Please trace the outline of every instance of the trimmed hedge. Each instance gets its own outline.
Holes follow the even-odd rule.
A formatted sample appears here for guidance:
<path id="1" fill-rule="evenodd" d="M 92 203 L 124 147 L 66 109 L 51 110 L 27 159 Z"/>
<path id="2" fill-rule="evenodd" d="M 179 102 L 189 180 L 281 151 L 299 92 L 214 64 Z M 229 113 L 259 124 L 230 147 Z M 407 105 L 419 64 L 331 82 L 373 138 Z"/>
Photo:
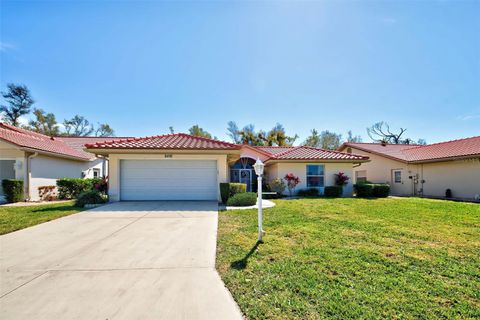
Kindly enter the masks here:
<path id="1" fill-rule="evenodd" d="M 62 178 L 57 180 L 58 194 L 59 199 L 71 199 L 75 198 L 80 194 L 84 192 L 93 190 L 96 187 L 103 186 L 105 183 L 103 179 L 99 178 L 84 179 L 82 178 Z"/>
<path id="2" fill-rule="evenodd" d="M 18 202 L 22 201 L 24 199 L 23 194 L 23 189 L 24 185 L 22 180 L 10 179 L 6 179 L 2 180 L 2 186 L 5 197 L 7 202 L 11 203 Z"/>
<path id="3" fill-rule="evenodd" d="M 310 188 L 306 189 L 302 189 L 297 192 L 297 195 L 303 197 L 312 197 L 319 196 L 320 194 L 319 190 L 315 188 Z"/>
<path id="4" fill-rule="evenodd" d="M 390 186 L 387 184 L 375 184 L 373 185 L 372 196 L 375 197 L 384 198 L 389 196 L 390 190 Z"/>
<path id="5" fill-rule="evenodd" d="M 360 184 L 355 184 L 354 187 L 356 194 L 357 197 L 365 198 L 372 197 L 373 184 L 362 183 Z"/>
<path id="6" fill-rule="evenodd" d="M 390 186 L 387 184 L 379 184 L 363 183 L 361 184 L 357 184 L 354 186 L 356 193 L 357 197 L 365 198 L 372 197 L 388 197 L 388 196 L 390 192 Z"/>
<path id="7" fill-rule="evenodd" d="M 97 190 L 93 190 L 85 192 L 84 192 L 79 195 L 75 203 L 75 206 L 79 207 L 83 207 L 87 204 L 99 204 L 106 203 L 108 200 L 107 196 L 103 194 Z"/>
<path id="8" fill-rule="evenodd" d="M 220 183 L 220 188 L 222 203 L 227 203 L 228 199 L 239 193 L 245 193 L 246 191 L 246 184 L 242 183 Z"/>
<path id="9" fill-rule="evenodd" d="M 256 204 L 257 200 L 257 194 L 252 192 L 246 192 L 242 193 L 238 193 L 228 199 L 227 204 L 229 206 L 251 206 Z"/>
<path id="10" fill-rule="evenodd" d="M 324 189 L 324 196 L 327 197 L 333 197 L 331 198 L 341 197 L 343 193 L 343 189 L 342 186 L 326 186 Z"/>

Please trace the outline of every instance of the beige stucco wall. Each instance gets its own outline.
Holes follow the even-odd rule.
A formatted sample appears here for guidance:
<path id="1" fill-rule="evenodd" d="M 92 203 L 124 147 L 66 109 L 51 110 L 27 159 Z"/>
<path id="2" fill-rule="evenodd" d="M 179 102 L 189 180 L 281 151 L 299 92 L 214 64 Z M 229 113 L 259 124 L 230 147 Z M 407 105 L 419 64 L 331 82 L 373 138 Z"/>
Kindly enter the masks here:
<path id="1" fill-rule="evenodd" d="M 367 180 L 373 183 L 387 183 L 391 185 L 391 195 L 401 195 L 403 196 L 412 195 L 414 191 L 412 180 L 407 177 L 417 174 L 417 169 L 415 165 L 409 165 L 403 162 L 394 160 L 360 150 L 352 148 L 352 153 L 369 157 L 370 162 L 363 163 L 359 166 L 354 167 L 353 170 L 354 183 L 356 184 L 355 173 L 359 171 L 366 171 L 366 176 Z M 402 183 L 395 183 L 392 179 L 392 172 L 397 170 L 402 171 Z"/>
<path id="2" fill-rule="evenodd" d="M 281 162 L 266 166 L 266 174 L 268 182 L 276 178 L 283 179 L 284 176 L 289 173 L 293 173 L 300 178 L 300 183 L 296 186 L 296 191 L 307 188 L 306 183 L 306 165 L 310 164 L 315 165 L 325 165 L 324 182 L 325 186 L 333 186 L 335 183 L 335 174 L 339 172 L 344 172 L 350 179 L 348 184 L 344 186 L 344 191 L 343 196 L 348 197 L 352 196 L 353 190 L 352 178 L 353 176 L 352 163 L 316 163 L 312 162 L 296 163 Z M 283 193 L 288 194 L 288 189 Z M 323 188 L 321 188 L 322 192 Z"/>
<path id="3" fill-rule="evenodd" d="M 452 197 L 471 199 L 475 199 L 475 196 L 480 195 L 480 158 L 475 159 L 463 160 L 421 164 L 423 165 L 419 165 L 420 176 L 426 181 L 423 185 L 423 195 L 428 196 L 441 197 L 445 196 L 445 190 L 449 188 L 452 192 Z"/>
<path id="4" fill-rule="evenodd" d="M 110 201 L 120 201 L 120 160 L 125 159 L 145 160 L 152 159 L 168 161 L 182 160 L 217 160 L 217 177 L 218 198 L 219 202 L 221 200 L 219 187 L 218 186 L 220 182 L 228 182 L 228 175 L 227 154 L 220 155 L 212 154 L 189 154 L 181 153 L 183 154 L 168 153 L 173 157 L 169 158 L 165 158 L 165 154 L 110 154 L 109 157 L 109 197 Z"/>
<path id="5" fill-rule="evenodd" d="M 454 197 L 468 199 L 475 199 L 476 195 L 480 195 L 480 158 L 474 159 L 437 162 L 420 164 L 409 164 L 352 148 L 352 153 L 356 154 L 369 156 L 371 161 L 354 168 L 354 176 L 357 171 L 367 170 L 367 180 L 376 183 L 387 183 L 391 185 L 391 194 L 404 196 L 421 195 L 433 197 L 444 197 L 446 189 L 451 189 Z M 392 170 L 402 170 L 402 183 L 398 184 L 393 181 Z M 408 176 L 418 176 L 417 183 L 414 183 L 414 179 L 409 179 Z M 424 179 L 425 183 L 421 184 Z"/>

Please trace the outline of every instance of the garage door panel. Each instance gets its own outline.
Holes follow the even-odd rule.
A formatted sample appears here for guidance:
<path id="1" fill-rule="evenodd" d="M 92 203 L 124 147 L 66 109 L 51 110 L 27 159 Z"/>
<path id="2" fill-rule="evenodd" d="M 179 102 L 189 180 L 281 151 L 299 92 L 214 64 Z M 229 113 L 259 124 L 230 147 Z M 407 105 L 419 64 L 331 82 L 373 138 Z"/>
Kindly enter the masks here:
<path id="1" fill-rule="evenodd" d="M 121 160 L 120 167 L 120 191 L 122 200 L 217 200 L 217 165 L 215 160 Z"/>

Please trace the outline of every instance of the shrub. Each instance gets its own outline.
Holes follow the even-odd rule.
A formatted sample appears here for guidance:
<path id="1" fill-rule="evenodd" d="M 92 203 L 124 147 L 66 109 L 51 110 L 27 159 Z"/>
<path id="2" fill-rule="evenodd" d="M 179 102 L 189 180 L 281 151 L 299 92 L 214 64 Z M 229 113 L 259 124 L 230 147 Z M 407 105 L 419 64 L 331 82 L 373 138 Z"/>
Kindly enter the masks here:
<path id="1" fill-rule="evenodd" d="M 343 192 L 343 190 L 342 186 L 337 185 L 335 186 L 329 186 L 325 187 L 324 192 L 324 196 L 327 197 L 331 197 L 333 198 L 342 196 Z"/>
<path id="2" fill-rule="evenodd" d="M 230 183 L 229 196 L 230 197 L 231 197 L 239 193 L 245 193 L 247 190 L 247 185 L 244 183 Z"/>
<path id="3" fill-rule="evenodd" d="M 108 178 L 93 178 L 92 181 L 92 185 L 93 189 L 97 190 L 106 194 L 108 190 Z"/>
<path id="4" fill-rule="evenodd" d="M 101 179 L 93 179 L 71 178 L 62 178 L 57 180 L 58 194 L 60 199 L 71 199 L 76 198 L 79 194 L 93 189 L 93 182 Z"/>
<path id="5" fill-rule="evenodd" d="M 373 184 L 361 183 L 360 184 L 356 184 L 354 187 L 356 192 L 356 196 L 359 197 L 363 198 L 372 197 Z"/>
<path id="6" fill-rule="evenodd" d="M 257 198 L 257 194 L 252 192 L 246 192 L 242 193 L 238 193 L 228 199 L 227 204 L 229 206 L 251 206 L 256 204 Z"/>
<path id="7" fill-rule="evenodd" d="M 228 199 L 229 195 L 229 183 L 220 183 L 220 190 L 222 203 L 226 203 Z"/>
<path id="8" fill-rule="evenodd" d="M 450 189 L 446 189 L 445 193 L 445 197 L 448 198 L 452 198 L 452 190 Z"/>
<path id="9" fill-rule="evenodd" d="M 387 184 L 374 184 L 373 187 L 372 191 L 372 195 L 373 197 L 377 197 L 384 198 L 389 196 L 390 190 L 390 186 Z"/>
<path id="10" fill-rule="evenodd" d="M 338 186 L 342 186 L 348 184 L 348 182 L 350 178 L 342 172 L 338 172 L 340 173 L 335 174 L 335 185 Z"/>
<path id="11" fill-rule="evenodd" d="M 289 191 L 290 196 L 292 196 L 295 188 L 300 182 L 300 180 L 298 176 L 296 176 L 292 173 L 289 173 L 285 175 L 284 180 L 288 181 L 287 182 L 287 186 Z"/>
<path id="12" fill-rule="evenodd" d="M 91 191 L 84 192 L 79 195 L 75 203 L 75 206 L 79 207 L 83 207 L 87 204 L 99 204 L 106 203 L 108 199 L 106 195 L 103 194 L 97 190 L 89 190 Z"/>
<path id="13" fill-rule="evenodd" d="M 362 184 L 357 184 L 354 186 L 356 191 L 357 197 L 388 197 L 388 196 L 390 192 L 390 186 L 387 184 L 380 184 L 364 183 L 360 183 Z"/>
<path id="14" fill-rule="evenodd" d="M 10 203 L 19 202 L 23 200 L 23 187 L 24 185 L 22 180 L 10 179 L 5 179 L 3 180 L 2 181 L 2 186 L 6 201 Z"/>
<path id="15" fill-rule="evenodd" d="M 268 183 L 268 188 L 273 192 L 275 192 L 282 195 L 286 187 L 286 185 L 284 181 L 282 179 L 276 178 Z"/>
<path id="16" fill-rule="evenodd" d="M 40 186 L 39 188 L 38 186 L 39 197 L 41 200 L 52 201 L 57 199 L 56 192 L 56 186 Z"/>
<path id="17" fill-rule="evenodd" d="M 306 197 L 311 196 L 309 197 L 319 196 L 320 194 L 318 189 L 314 188 L 310 188 L 306 189 L 302 189 L 298 191 L 297 195 L 302 197 Z"/>
<path id="18" fill-rule="evenodd" d="M 221 198 L 223 203 L 227 203 L 228 199 L 236 194 L 241 193 L 245 193 L 246 191 L 246 184 L 242 183 L 220 183 L 220 188 Z"/>

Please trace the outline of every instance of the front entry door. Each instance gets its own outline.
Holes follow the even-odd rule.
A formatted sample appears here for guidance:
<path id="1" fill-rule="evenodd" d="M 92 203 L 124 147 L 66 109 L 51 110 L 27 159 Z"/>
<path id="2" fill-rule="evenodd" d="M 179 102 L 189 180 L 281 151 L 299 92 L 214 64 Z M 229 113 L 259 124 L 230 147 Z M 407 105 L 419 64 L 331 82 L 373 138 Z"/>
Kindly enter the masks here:
<path id="1" fill-rule="evenodd" d="M 245 183 L 247 187 L 247 192 L 251 192 L 252 191 L 251 188 L 251 173 L 252 173 L 251 169 L 240 169 L 240 178 L 239 176 L 240 183 Z"/>

